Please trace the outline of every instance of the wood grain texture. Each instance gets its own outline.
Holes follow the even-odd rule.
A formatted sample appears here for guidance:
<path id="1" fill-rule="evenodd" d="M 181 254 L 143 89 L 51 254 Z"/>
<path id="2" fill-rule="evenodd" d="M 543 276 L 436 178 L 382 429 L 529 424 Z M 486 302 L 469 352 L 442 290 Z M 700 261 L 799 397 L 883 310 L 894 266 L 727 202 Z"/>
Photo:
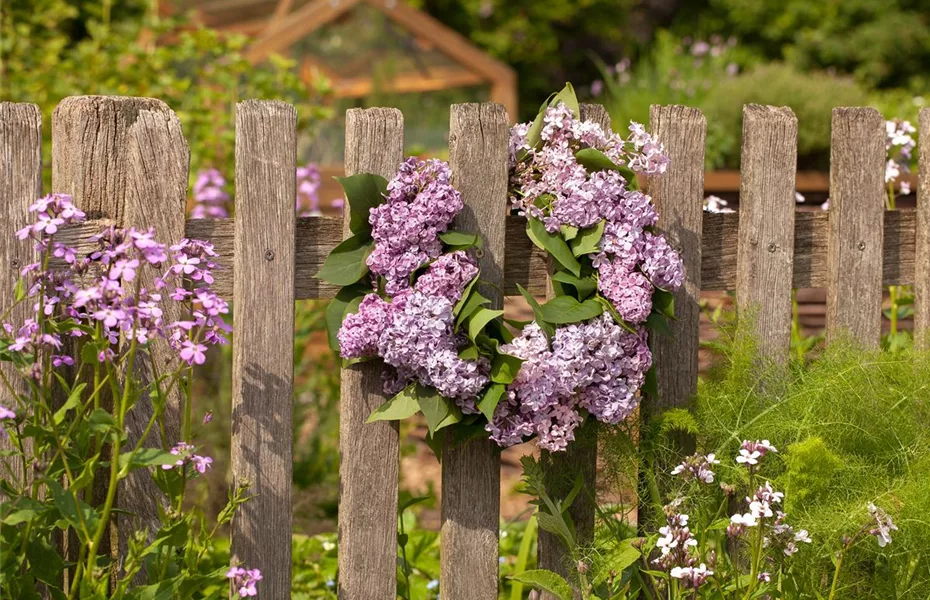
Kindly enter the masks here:
<path id="1" fill-rule="evenodd" d="M 703 206 L 703 168 L 706 132 L 706 120 L 699 110 L 678 106 L 653 106 L 650 112 L 650 130 L 665 147 L 669 156 L 669 166 L 666 173 L 648 179 L 648 188 L 659 213 L 658 228 L 679 252 L 684 264 L 685 282 L 675 296 L 676 320 L 670 322 L 671 336 L 652 335 L 652 346 L 658 381 L 658 397 L 646 400 L 645 412 L 650 413 L 667 408 L 687 406 L 696 389 L 698 366 L 699 293 L 701 289 Z"/>
<path id="2" fill-rule="evenodd" d="M 176 115 L 160 100 L 147 98 L 82 96 L 63 99 L 53 114 L 52 188 L 55 192 L 71 194 L 76 205 L 86 212 L 89 218 L 105 218 L 122 227 L 155 228 L 159 239 L 170 243 L 183 237 L 185 230 L 184 211 L 188 181 L 189 151 Z M 132 532 L 141 528 L 151 534 L 159 525 L 159 509 L 164 497 L 146 470 L 138 470 L 121 484 L 117 496 L 117 506 L 128 513 L 118 516 L 110 538 L 110 552 L 125 556 L 128 551 L 128 539 Z M 152 403 L 143 397 L 127 415 L 126 424 L 129 445 L 139 440 L 152 413 Z M 172 371 L 172 354 L 162 347 L 154 349 L 152 356 L 139 358 L 136 375 L 144 383 L 152 378 L 152 360 L 157 361 L 160 372 Z M 168 440 L 179 440 L 179 418 L 180 392 L 169 396 L 163 420 Z M 169 322 L 180 316 L 176 307 L 168 307 L 164 316 Z M 153 434 L 145 441 L 145 445 L 160 446 L 159 435 Z M 143 284 L 151 284 L 151 274 L 143 274 Z"/>
<path id="3" fill-rule="evenodd" d="M 647 191 L 651 194 L 659 215 L 657 227 L 682 257 L 685 281 L 675 295 L 675 319 L 669 322 L 671 336 L 651 333 L 650 340 L 657 380 L 657 396 L 644 398 L 639 409 L 644 428 L 657 415 L 670 408 L 688 407 L 697 388 L 699 337 L 703 215 L 703 168 L 707 122 L 699 110 L 678 106 L 653 106 L 650 111 L 650 131 L 665 147 L 670 160 L 667 172 L 647 178 Z M 641 502 L 638 511 L 638 526 L 642 532 L 661 518 L 648 502 Z M 682 434 L 671 440 L 680 454 L 688 454 L 694 451 L 694 437 Z M 648 498 L 648 478 L 642 473 L 639 486 L 641 497 Z M 668 472 L 672 465 L 657 460 L 652 469 Z"/>
<path id="4" fill-rule="evenodd" d="M 826 335 L 828 341 L 847 335 L 866 347 L 878 347 L 881 335 L 883 225 L 885 198 L 884 180 L 885 156 L 885 128 L 883 116 L 873 108 L 835 108 L 832 118 L 831 155 L 831 191 L 828 244 Z"/>
<path id="5" fill-rule="evenodd" d="M 500 492 L 500 449 L 488 439 L 478 439 L 458 446 L 447 440 L 443 451 L 442 472 L 440 597 L 451 600 L 494 600 L 498 597 Z M 484 249 L 479 255 L 480 278 L 489 285 L 481 285 L 481 293 L 491 300 L 491 308 L 503 309 L 503 265 L 505 246 L 508 176 L 509 129 L 507 112 L 499 103 L 459 104 L 451 106 L 450 131 L 450 161 L 453 185 L 461 192 L 465 207 L 452 224 L 456 230 L 480 233 L 484 240 Z"/>
<path id="6" fill-rule="evenodd" d="M 236 175 L 235 280 L 233 297 L 234 315 L 232 426 L 231 454 L 233 485 L 248 481 L 251 500 L 240 508 L 232 523 L 232 561 L 262 570 L 262 595 L 281 600 L 291 597 L 291 511 L 294 331 L 294 266 L 296 175 L 296 110 L 282 101 L 253 101 L 238 103 L 236 113 Z"/>
<path id="7" fill-rule="evenodd" d="M 342 220 L 331 217 L 297 218 L 295 293 L 297 299 L 332 298 L 337 288 L 314 279 L 326 255 L 342 240 Z M 707 291 L 736 290 L 739 214 L 703 213 L 701 289 Z M 829 213 L 821 211 L 795 211 L 793 288 L 825 287 L 827 280 L 827 248 Z M 534 247 L 526 237 L 524 218 L 516 216 L 507 216 L 505 225 L 507 242 L 504 260 L 505 296 L 520 296 L 515 284 L 519 284 L 538 296 L 546 294 L 546 257 L 544 252 Z M 915 283 L 915 241 L 918 211 L 908 208 L 886 211 L 884 219 L 882 285 L 909 285 Z M 233 245 L 234 218 L 213 220 L 188 220 L 186 226 L 186 237 L 210 240 L 220 254 L 214 289 L 222 296 L 231 296 L 234 276 L 232 268 L 235 255 Z M 90 248 L 84 237 L 111 222 L 107 220 L 91 220 L 83 224 L 63 229 L 58 238 L 82 248 Z"/>
<path id="8" fill-rule="evenodd" d="M 916 226 L 914 287 L 915 297 L 914 310 L 915 342 L 919 348 L 930 349 L 930 144 L 926 143 L 930 138 L 930 109 L 924 108 L 919 113 L 919 134 L 925 142 L 919 146 L 918 189 L 918 198 Z"/>
<path id="9" fill-rule="evenodd" d="M 30 223 L 28 208 L 42 194 L 42 116 L 37 105 L 2 102 L 0 106 L 0 225 L 0 316 L 10 312 L 5 320 L 17 327 L 21 325 L 27 316 L 27 304 L 21 304 L 13 309 L 14 291 L 23 266 L 36 261 L 33 242 L 18 240 L 15 232 Z M 0 368 L 18 395 L 24 393 L 28 389 L 10 363 L 0 361 Z M 25 475 L 18 460 L 4 461 L 3 465 L 11 465 L 12 473 L 0 468 L 3 478 L 14 482 L 17 487 L 23 484 Z M 0 384 L 0 405 L 21 412 L 25 410 L 4 386 Z M 13 449 L 8 437 L 0 437 L 0 449 Z"/>
<path id="10" fill-rule="evenodd" d="M 737 302 L 739 310 L 751 317 L 762 357 L 781 365 L 787 365 L 791 333 L 795 222 L 795 183 L 798 122 L 791 109 L 749 104 L 743 108 L 743 126 L 737 274 Z"/>
<path id="11" fill-rule="evenodd" d="M 368 415 L 386 399 L 382 391 L 380 361 L 369 361 L 343 369 L 341 380 L 339 537 L 339 598 L 345 600 L 393 600 L 396 596 L 397 489 L 399 465 L 398 423 L 385 421 L 365 424 Z M 391 179 L 403 158 L 403 117 L 398 109 L 373 108 L 348 110 L 346 118 L 346 174 L 373 173 Z M 344 229 L 348 232 L 348 215 Z"/>
<path id="12" fill-rule="evenodd" d="M 540 450 L 540 461 L 548 492 L 555 498 L 565 498 L 571 490 L 578 476 L 582 477 L 583 487 L 567 513 L 576 527 L 576 538 L 581 545 L 593 542 L 595 518 L 597 476 L 597 422 L 591 417 L 575 434 L 575 439 L 564 452 L 552 453 Z M 577 566 L 570 563 L 568 551 L 556 535 L 540 529 L 538 535 L 538 567 L 557 572 L 574 584 L 577 580 Z M 605 131 L 611 131 L 610 117 L 602 105 L 581 104 L 581 120 L 596 122 Z M 550 272 L 548 257 L 543 253 L 542 265 L 546 270 L 546 279 L 531 272 L 529 281 L 545 281 L 546 296 L 551 297 L 552 291 L 548 278 Z M 542 600 L 555 600 L 556 596 L 543 592 L 541 596 Z M 524 225 L 519 234 L 535 249 L 527 237 Z M 580 591 L 575 585 L 574 589 L 575 599 L 580 598 Z M 531 293 L 540 293 L 532 285 Z"/>

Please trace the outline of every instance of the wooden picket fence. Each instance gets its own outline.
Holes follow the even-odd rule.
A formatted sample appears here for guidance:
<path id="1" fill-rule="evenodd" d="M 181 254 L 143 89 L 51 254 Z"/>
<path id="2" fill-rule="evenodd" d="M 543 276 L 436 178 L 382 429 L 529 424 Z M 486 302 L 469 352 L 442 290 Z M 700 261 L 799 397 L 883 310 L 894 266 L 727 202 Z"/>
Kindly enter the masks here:
<path id="1" fill-rule="evenodd" d="M 295 218 L 296 112 L 281 102 L 247 101 L 237 106 L 235 219 L 185 221 L 189 152 L 178 117 L 160 100 L 122 97 L 73 97 L 63 100 L 53 115 L 52 191 L 70 193 L 91 220 L 68 236 L 82 237 L 108 220 L 126 226 L 155 226 L 164 241 L 187 237 L 211 240 L 222 257 L 216 285 L 234 304 L 232 431 L 232 477 L 249 482 L 254 495 L 233 521 L 232 550 L 235 559 L 262 570 L 261 597 L 274 600 L 290 598 L 294 300 L 331 297 L 335 289 L 313 278 L 327 253 L 347 232 L 340 218 Z M 699 111 L 681 106 L 652 107 L 650 127 L 671 154 L 668 172 L 647 182 L 660 214 L 660 226 L 685 261 L 686 283 L 676 297 L 678 319 L 671 324 L 674 336 L 653 339 L 659 394 L 643 403 L 647 414 L 663 407 L 686 405 L 697 388 L 700 290 L 736 290 L 739 308 L 753 307 L 762 350 L 776 362 L 788 359 L 792 287 L 826 287 L 828 338 L 844 331 L 869 347 L 880 343 L 882 286 L 914 284 L 917 329 L 930 327 L 930 144 L 921 144 L 917 210 L 884 211 L 884 119 L 870 108 L 838 108 L 833 113 L 830 211 L 795 212 L 797 121 L 790 109 L 752 105 L 744 108 L 739 214 L 705 214 L 702 210 L 706 120 Z M 395 597 L 399 428 L 395 422 L 364 424 L 369 412 L 383 402 L 377 363 L 362 363 L 342 372 L 340 446 L 339 597 L 350 600 L 387 600 Z M 481 232 L 485 239 L 481 274 L 506 295 L 516 295 L 518 283 L 539 296 L 548 293 L 546 257 L 525 236 L 522 218 L 510 216 L 507 205 L 509 118 L 501 105 L 488 103 L 451 106 L 450 157 L 455 183 L 467 204 L 458 224 Z M 446 447 L 442 466 L 441 597 L 445 600 L 492 600 L 498 594 L 499 452 L 490 441 L 475 441 L 463 447 Z M 27 208 L 42 192 L 41 114 L 35 105 L 4 103 L 0 105 L 0 260 L 0 302 L 9 302 L 19 268 L 30 252 L 12 233 L 28 221 Z M 404 121 L 396 108 L 348 111 L 345 155 L 346 173 L 372 172 L 390 178 L 403 158 Z M 124 527 L 153 519 L 157 493 L 149 480 L 121 489 L 119 506 L 136 514 Z M 593 491 L 596 453 L 590 446 L 546 459 L 548 468 L 582 473 Z M 562 555 L 557 541 L 545 534 L 540 539 L 540 563 L 558 569 Z M 590 499 L 572 507 L 582 536 L 592 533 L 594 507 Z M 584 118 L 609 124 L 605 111 L 598 106 L 584 106 Z M 920 112 L 920 139 L 930 140 L 930 109 Z M 483 291 L 500 307 L 504 298 L 490 289 Z"/>

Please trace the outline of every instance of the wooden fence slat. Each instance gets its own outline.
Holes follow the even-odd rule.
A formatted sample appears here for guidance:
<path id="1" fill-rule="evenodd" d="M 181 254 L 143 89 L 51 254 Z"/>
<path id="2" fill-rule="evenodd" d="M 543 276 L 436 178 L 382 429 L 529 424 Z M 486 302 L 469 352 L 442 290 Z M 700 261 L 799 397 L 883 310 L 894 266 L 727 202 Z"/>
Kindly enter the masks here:
<path id="1" fill-rule="evenodd" d="M 448 439 L 443 450 L 442 468 L 440 597 L 450 600 L 496 600 L 498 594 L 499 568 L 500 450 L 491 440 L 479 439 L 458 446 Z M 462 195 L 466 208 L 456 218 L 453 226 L 465 231 L 477 231 L 484 239 L 483 255 L 479 259 L 482 280 L 488 282 L 481 290 L 495 310 L 503 308 L 503 267 L 505 244 L 505 220 L 507 213 L 509 130 L 507 111 L 499 103 L 453 104 L 450 117 L 450 163 L 452 170 L 452 182 Z"/>
<path id="2" fill-rule="evenodd" d="M 89 218 L 107 218 L 120 226 L 141 228 L 156 227 L 159 239 L 169 242 L 181 239 L 185 232 L 185 207 L 188 178 L 189 150 L 176 115 L 160 100 L 148 98 L 81 96 L 65 98 L 56 108 L 53 117 L 52 189 L 56 192 L 71 194 L 76 205 L 86 212 Z M 130 513 L 116 519 L 118 547 L 109 549 L 112 555 L 122 557 L 128 552 L 128 539 L 134 529 L 142 528 L 151 533 L 159 526 L 159 501 L 163 497 L 148 472 L 138 471 L 124 481 L 117 494 L 117 506 Z M 126 425 L 130 445 L 142 436 L 152 409 L 150 402 L 138 402 L 127 418 Z M 179 393 L 169 397 L 164 417 L 166 434 L 169 440 L 179 440 Z M 140 361 L 137 374 L 142 382 L 149 380 L 148 365 Z M 169 322 L 179 318 L 175 307 L 169 307 L 164 317 Z M 161 445 L 158 436 L 154 432 L 144 444 Z M 155 360 L 165 359 L 169 354 L 157 354 Z"/>
<path id="3" fill-rule="evenodd" d="M 0 107 L 0 221 L 3 225 L 0 238 L 0 315 L 4 315 L 12 307 L 15 289 L 22 267 L 36 260 L 33 242 L 19 240 L 15 233 L 30 222 L 28 207 L 42 195 L 42 118 L 38 106 L 32 104 L 1 102 Z M 2 362 L 0 368 L 18 394 L 26 393 L 27 387 L 21 381 L 10 363 Z M 7 316 L 6 321 L 15 327 L 22 325 L 28 313 L 26 304 L 21 304 Z M 19 410 L 18 404 L 10 395 L 5 386 L 0 385 L 0 404 L 9 409 Z M 29 473 L 23 473 L 19 461 L 10 461 L 13 472 L 3 476 L 19 483 Z M 8 437 L 1 437 L 0 449 L 13 449 Z"/>
<path id="4" fill-rule="evenodd" d="M 919 114 L 919 139 L 924 141 L 919 145 L 918 190 L 917 221 L 916 225 L 914 286 L 915 298 L 914 310 L 915 342 L 919 348 L 930 348 L 930 109 L 924 107 Z M 886 261 L 888 256 L 886 247 Z"/>
<path id="5" fill-rule="evenodd" d="M 381 379 L 382 362 L 372 361 L 354 365 L 342 370 L 341 384 L 339 536 L 339 597 L 346 600 L 393 600 L 396 595 L 397 518 L 397 490 L 399 466 L 398 422 L 365 423 L 371 411 L 384 402 Z M 403 158 L 403 115 L 396 108 L 349 109 L 346 116 L 345 174 L 374 173 L 389 179 L 394 175 Z M 346 211 L 345 232 L 348 233 L 348 211 Z"/>
<path id="6" fill-rule="evenodd" d="M 651 334 L 651 345 L 657 378 L 657 396 L 645 398 L 640 409 L 642 419 L 646 422 L 666 409 L 688 406 L 697 389 L 702 251 L 704 157 L 706 133 L 706 121 L 700 110 L 680 106 L 652 106 L 650 112 L 650 130 L 665 147 L 669 157 L 668 172 L 648 178 L 647 187 L 659 213 L 658 227 L 681 256 L 684 267 L 684 284 L 675 294 L 676 319 L 669 322 L 672 335 Z M 642 501 L 637 515 L 640 528 L 656 516 Z M 677 442 L 683 452 L 693 451 L 693 440 L 683 435 Z M 667 471 L 671 466 L 657 463 L 654 469 Z"/>
<path id="7" fill-rule="evenodd" d="M 658 379 L 658 397 L 646 401 L 647 412 L 686 405 L 696 390 L 698 362 L 699 294 L 701 282 L 703 207 L 703 168 L 706 132 L 706 121 L 700 110 L 679 106 L 654 106 L 650 110 L 650 127 L 652 132 L 666 148 L 670 161 L 667 172 L 649 179 L 648 188 L 659 213 L 658 226 L 671 245 L 679 251 L 684 264 L 685 281 L 675 296 L 676 320 L 670 322 L 671 336 L 653 335 L 653 357 Z"/>
<path id="8" fill-rule="evenodd" d="M 790 108 L 749 104 L 743 108 L 743 127 L 737 275 L 737 301 L 739 309 L 751 313 L 762 355 L 780 365 L 787 364 L 791 336 L 795 222 L 795 183 L 798 122 Z"/>
<path id="9" fill-rule="evenodd" d="M 233 353 L 232 448 L 231 453 L 233 486 L 247 480 L 252 499 L 242 506 L 232 522 L 232 560 L 263 572 L 262 594 L 278 600 L 291 597 L 291 507 L 294 329 L 294 261 L 296 178 L 296 110 L 284 102 L 250 100 L 236 105 L 236 178 L 235 281 L 233 297 L 234 330 Z"/>
<path id="10" fill-rule="evenodd" d="M 874 108 L 834 108 L 832 116 L 831 159 L 831 187 L 828 247 L 826 335 L 828 342 L 845 334 L 867 347 L 878 347 L 881 335 L 882 309 L 883 224 L 885 200 L 884 172 L 886 156 L 884 118 Z"/>
<path id="11" fill-rule="evenodd" d="M 570 492 L 578 475 L 584 480 L 583 488 L 568 511 L 576 529 L 576 538 L 580 544 L 588 544 L 593 541 L 596 503 L 597 423 L 592 418 L 575 432 L 575 441 L 563 452 L 552 453 L 540 450 L 540 461 L 548 491 L 553 497 L 564 498 Z M 571 582 L 577 580 L 576 565 L 569 564 L 567 550 L 559 537 L 540 528 L 538 535 L 538 567 L 557 572 Z M 611 128 L 610 116 L 602 105 L 581 104 L 581 120 L 596 122 L 608 133 Z M 548 277 L 550 273 L 548 260 L 543 258 L 546 272 L 546 285 L 546 296 L 551 298 L 552 292 Z M 554 600 L 555 596 L 544 592 L 541 596 L 543 600 Z M 525 238 L 525 226 L 518 232 Z M 580 598 L 580 591 L 575 588 L 575 596 Z"/>

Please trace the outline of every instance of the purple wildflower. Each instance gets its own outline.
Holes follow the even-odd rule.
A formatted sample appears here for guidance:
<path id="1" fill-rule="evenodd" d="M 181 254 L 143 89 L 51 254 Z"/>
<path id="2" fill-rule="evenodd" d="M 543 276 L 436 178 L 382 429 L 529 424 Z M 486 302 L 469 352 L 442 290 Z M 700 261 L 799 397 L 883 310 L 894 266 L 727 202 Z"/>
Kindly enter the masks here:
<path id="1" fill-rule="evenodd" d="M 257 596 L 257 583 L 263 579 L 259 569 L 246 569 L 234 566 L 227 571 L 226 576 L 230 581 L 235 592 L 240 597 L 250 597 Z"/>

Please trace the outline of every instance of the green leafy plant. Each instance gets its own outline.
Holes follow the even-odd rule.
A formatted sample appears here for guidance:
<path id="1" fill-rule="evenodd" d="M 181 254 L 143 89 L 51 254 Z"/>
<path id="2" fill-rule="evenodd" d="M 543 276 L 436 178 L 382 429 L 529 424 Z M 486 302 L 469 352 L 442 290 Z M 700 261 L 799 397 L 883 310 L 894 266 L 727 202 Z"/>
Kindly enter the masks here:
<path id="1" fill-rule="evenodd" d="M 20 231 L 18 236 L 36 244 L 39 261 L 25 267 L 15 297 L 0 318 L 0 378 L 4 391 L 4 406 L 0 406 L 0 433 L 10 441 L 0 453 L 3 463 L 0 560 L 0 591 L 14 598 L 94 598 L 135 599 L 159 597 L 216 598 L 229 595 L 228 577 L 235 594 L 254 591 L 261 573 L 235 565 L 216 565 L 209 559 L 219 528 L 229 524 L 238 506 L 247 501 L 247 482 L 238 482 L 213 523 L 202 511 L 185 503 L 190 481 L 207 472 L 213 461 L 195 445 L 195 437 L 211 420 L 208 412 L 199 425 L 194 423 L 191 384 L 194 366 L 205 363 L 207 346 L 226 342 L 228 305 L 209 288 L 216 254 L 209 243 L 186 239 L 170 247 L 155 240 L 155 232 L 108 227 L 88 241 L 93 250 L 87 257 L 56 240 L 57 229 L 85 218 L 66 195 L 49 195 L 32 205 L 38 220 Z M 151 477 L 161 494 L 153 500 L 154 520 L 135 520 L 138 507 L 116 504 L 118 490 L 125 490 L 131 477 L 136 485 Z M 30 317 L 14 325 L 6 320 L 21 306 Z M 116 515 L 126 554 L 118 555 Z"/>

